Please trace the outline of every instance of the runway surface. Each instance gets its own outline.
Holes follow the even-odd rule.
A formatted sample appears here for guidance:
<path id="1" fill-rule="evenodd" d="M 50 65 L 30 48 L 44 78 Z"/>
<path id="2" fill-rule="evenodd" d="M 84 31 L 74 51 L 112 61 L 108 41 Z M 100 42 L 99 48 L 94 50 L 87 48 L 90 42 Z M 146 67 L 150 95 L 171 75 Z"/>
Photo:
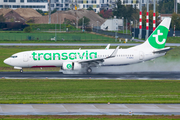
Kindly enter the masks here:
<path id="1" fill-rule="evenodd" d="M 136 115 L 180 115 L 180 104 L 0 104 L 0 115 L 133 115 L 131 114 Z"/>
<path id="2" fill-rule="evenodd" d="M 20 78 L 26 78 L 43 79 L 141 79 L 158 79 L 156 80 L 163 79 L 171 79 L 180 80 L 180 72 L 132 72 L 126 73 L 110 74 L 104 73 L 106 74 L 63 74 L 60 72 L 22 72 L 24 73 L 16 72 L 0 72 L 0 77 L 3 78 L 7 79 L 9 78 L 13 79 Z"/>
<path id="3" fill-rule="evenodd" d="M 0 43 L 0 46 L 107 46 L 108 43 L 77 43 L 79 44 L 75 43 Z M 120 43 L 112 43 L 111 46 L 135 46 L 140 44 L 142 43 L 122 43 L 124 44 Z M 166 46 L 180 46 L 180 43 L 166 43 Z"/>

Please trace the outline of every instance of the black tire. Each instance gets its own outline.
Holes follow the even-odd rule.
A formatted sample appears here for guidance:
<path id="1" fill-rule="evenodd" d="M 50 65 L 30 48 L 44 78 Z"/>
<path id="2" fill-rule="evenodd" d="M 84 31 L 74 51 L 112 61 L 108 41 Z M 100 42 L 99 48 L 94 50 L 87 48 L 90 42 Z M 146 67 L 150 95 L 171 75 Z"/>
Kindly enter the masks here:
<path id="1" fill-rule="evenodd" d="M 90 68 L 91 67 L 87 68 L 87 74 L 88 74 L 92 73 L 92 69 Z"/>
<path id="2" fill-rule="evenodd" d="M 23 69 L 22 70 L 21 68 L 20 73 L 23 73 Z"/>

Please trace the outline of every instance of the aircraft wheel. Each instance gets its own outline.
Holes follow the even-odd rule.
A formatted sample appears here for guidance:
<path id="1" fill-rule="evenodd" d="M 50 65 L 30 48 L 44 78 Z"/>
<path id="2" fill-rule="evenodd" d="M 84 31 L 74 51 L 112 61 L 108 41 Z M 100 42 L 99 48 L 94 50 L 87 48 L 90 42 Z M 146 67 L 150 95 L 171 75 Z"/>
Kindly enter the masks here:
<path id="1" fill-rule="evenodd" d="M 22 70 L 21 68 L 20 73 L 23 73 L 23 69 Z"/>
<path id="2" fill-rule="evenodd" d="M 92 70 L 89 66 L 89 68 L 87 68 L 87 74 L 89 74 L 93 71 Z"/>

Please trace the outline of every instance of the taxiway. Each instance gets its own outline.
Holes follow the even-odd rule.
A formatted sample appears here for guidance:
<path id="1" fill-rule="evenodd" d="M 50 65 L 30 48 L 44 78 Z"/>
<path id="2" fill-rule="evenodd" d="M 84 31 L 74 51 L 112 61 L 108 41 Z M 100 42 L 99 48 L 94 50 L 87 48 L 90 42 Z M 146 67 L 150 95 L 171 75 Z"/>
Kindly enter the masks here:
<path id="1" fill-rule="evenodd" d="M 0 115 L 133 115 L 131 114 L 136 115 L 180 115 L 180 104 L 0 104 Z"/>

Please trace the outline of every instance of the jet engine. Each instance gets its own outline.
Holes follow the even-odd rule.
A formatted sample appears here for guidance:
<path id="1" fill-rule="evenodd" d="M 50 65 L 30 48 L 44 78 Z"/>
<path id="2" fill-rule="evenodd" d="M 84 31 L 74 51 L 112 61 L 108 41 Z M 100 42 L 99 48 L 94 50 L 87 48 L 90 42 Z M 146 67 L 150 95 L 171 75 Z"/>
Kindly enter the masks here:
<path id="1" fill-rule="evenodd" d="M 81 64 L 80 64 L 77 62 L 64 62 L 62 66 L 63 70 L 80 70 L 82 68 Z"/>

